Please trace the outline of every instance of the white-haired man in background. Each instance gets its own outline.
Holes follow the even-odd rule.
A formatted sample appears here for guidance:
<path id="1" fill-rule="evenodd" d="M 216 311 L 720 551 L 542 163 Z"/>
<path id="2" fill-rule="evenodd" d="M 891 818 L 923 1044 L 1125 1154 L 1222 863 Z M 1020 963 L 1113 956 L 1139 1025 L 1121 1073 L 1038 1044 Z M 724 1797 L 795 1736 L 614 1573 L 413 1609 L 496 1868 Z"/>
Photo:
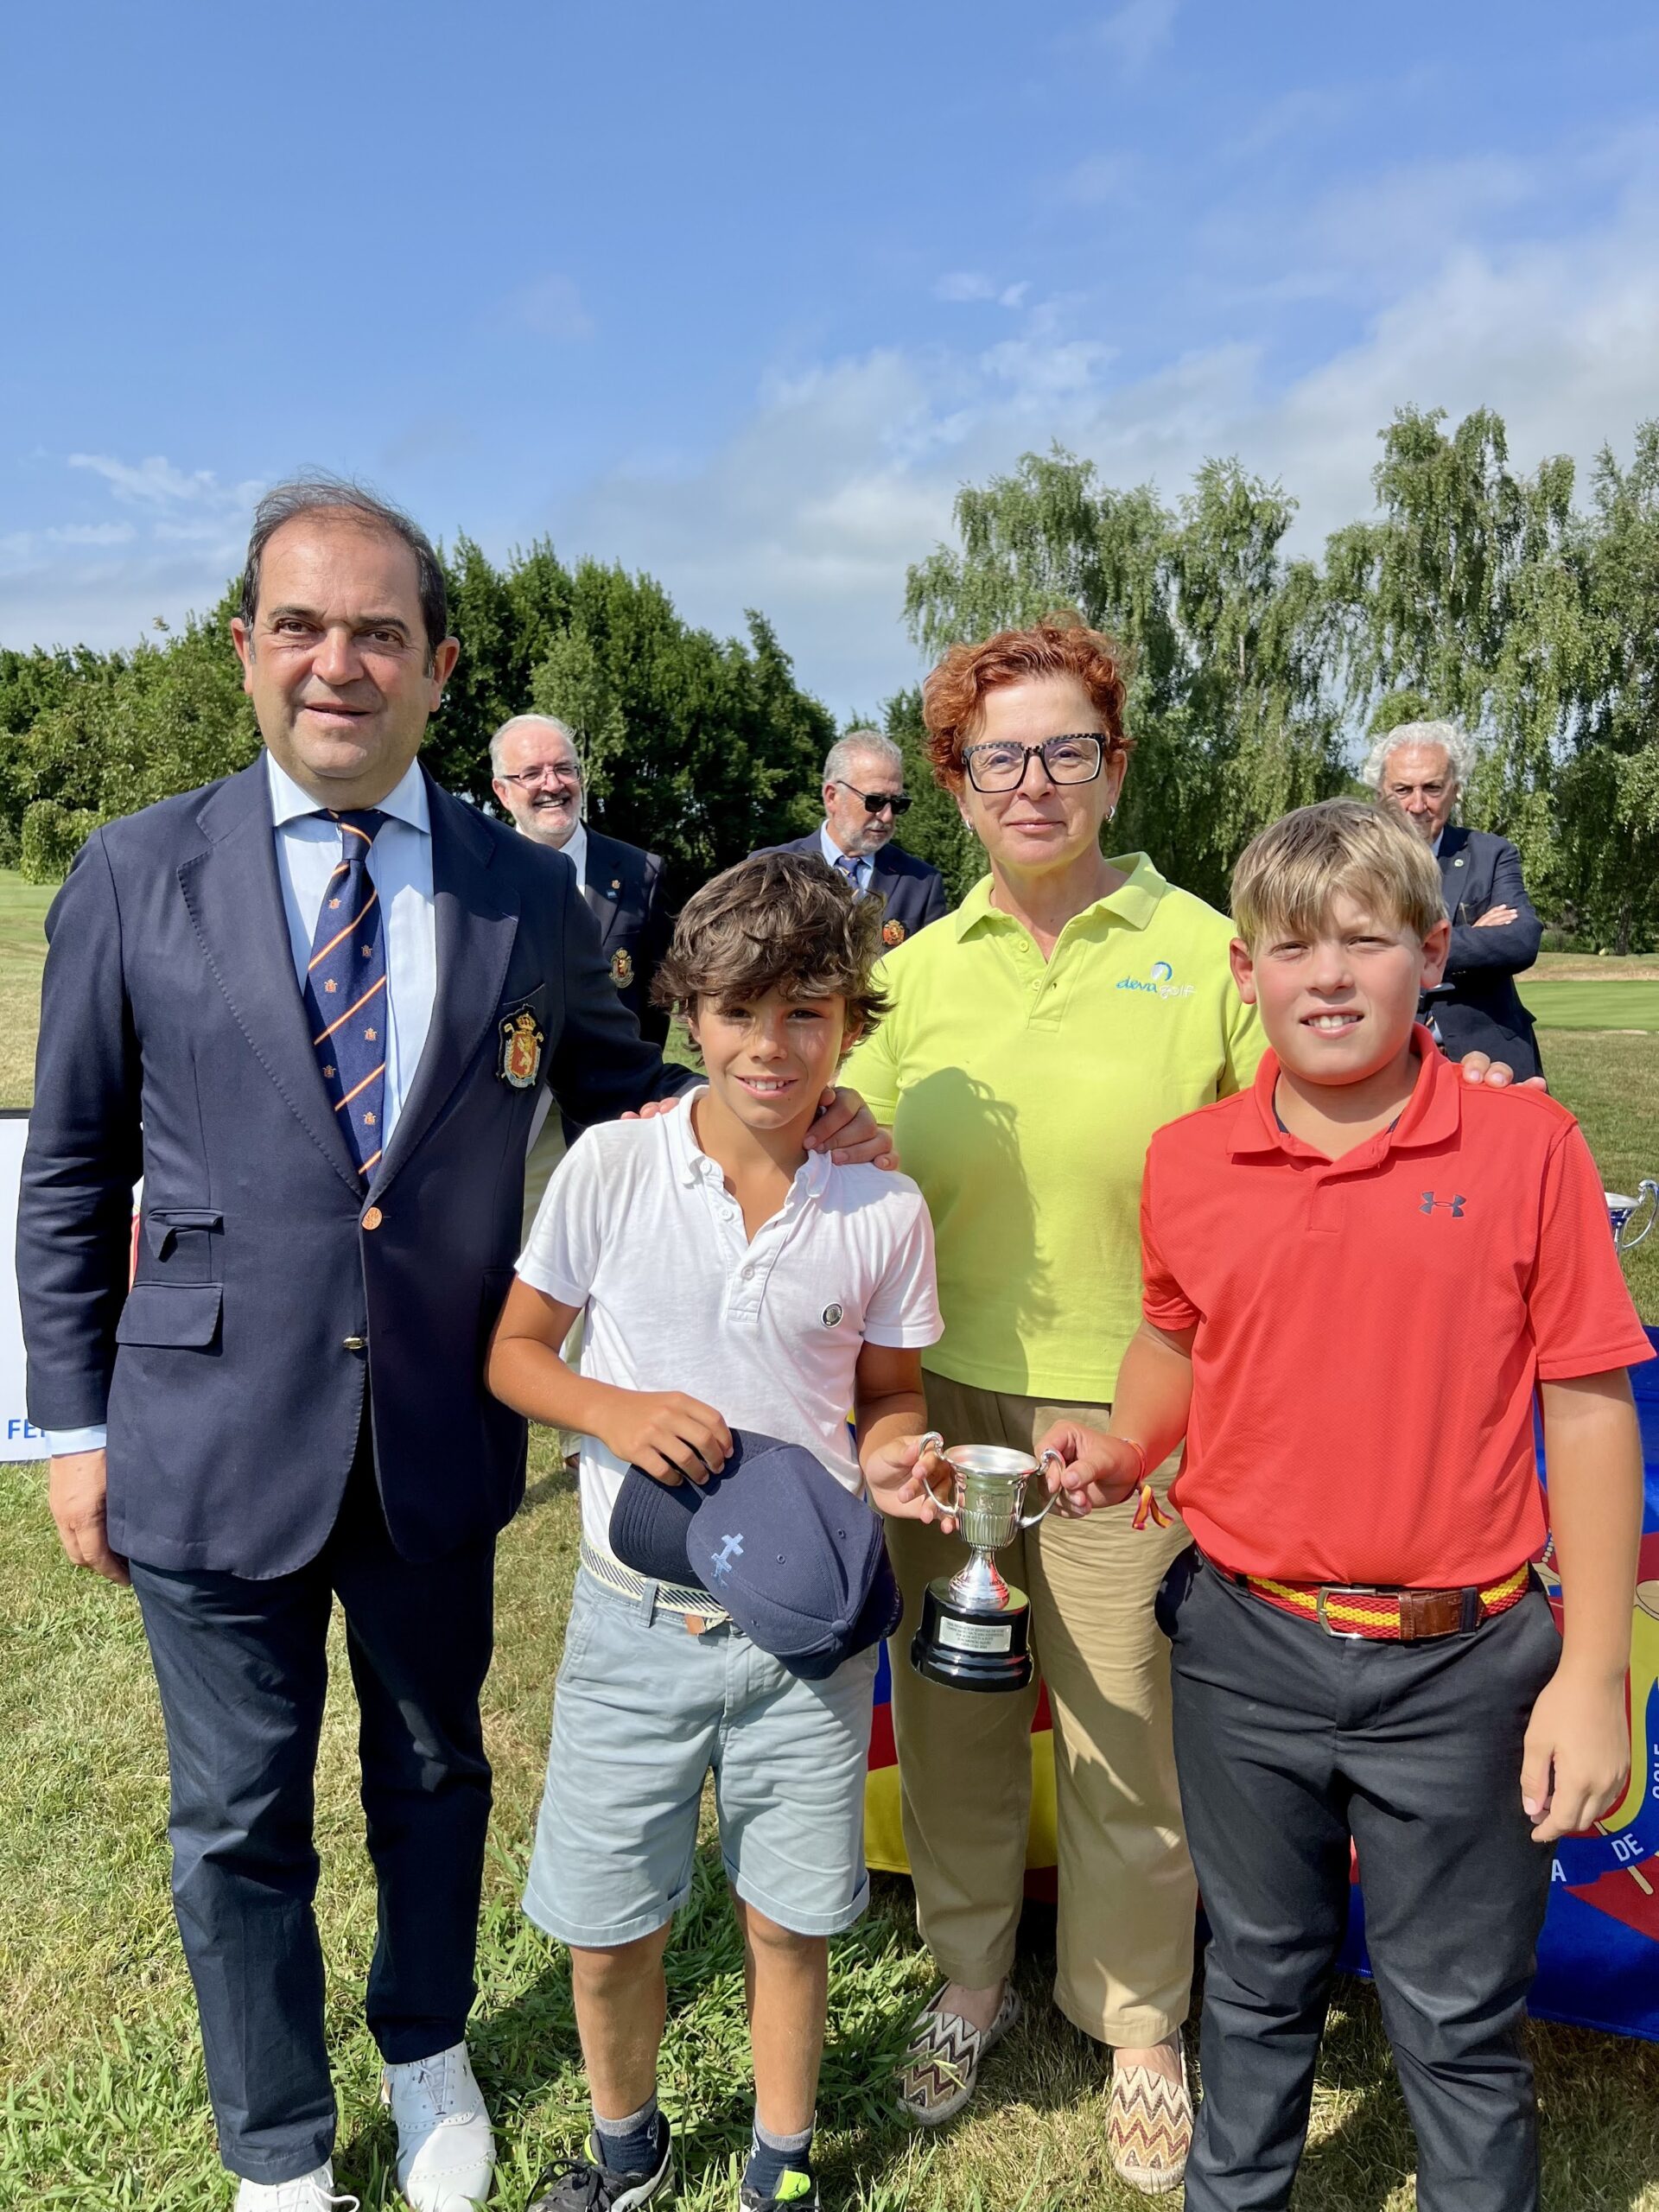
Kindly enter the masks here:
<path id="1" fill-rule="evenodd" d="M 1459 1060 L 1477 1050 L 1512 1065 L 1517 1081 L 1542 1074 L 1532 1018 L 1518 996 L 1513 978 L 1537 960 L 1542 927 L 1528 898 L 1516 847 L 1498 835 L 1458 826 L 1451 819 L 1475 758 L 1472 742 L 1449 721 L 1422 721 L 1400 724 L 1376 741 L 1362 771 L 1363 781 L 1435 852 L 1452 933 L 1444 982 L 1427 996 L 1422 1013 L 1449 1058 Z"/>
<path id="2" fill-rule="evenodd" d="M 912 803 L 905 791 L 905 760 L 898 746 L 875 729 L 858 729 L 839 739 L 826 756 L 821 785 L 825 819 L 817 830 L 772 850 L 817 855 L 849 878 L 858 892 L 878 895 L 884 900 L 884 939 L 892 947 L 949 912 L 949 900 L 939 871 L 902 849 L 895 841 L 895 824 Z"/>
<path id="3" fill-rule="evenodd" d="M 563 854 L 575 868 L 583 899 L 596 919 L 613 982 L 647 1039 L 660 1045 L 668 1034 L 668 1016 L 650 1004 L 650 983 L 671 936 L 672 920 L 666 906 L 663 861 L 658 855 L 595 830 L 583 819 L 584 776 L 575 738 L 565 724 L 551 715 L 527 713 L 512 717 L 497 730 L 490 742 L 493 790 L 523 835 Z"/>

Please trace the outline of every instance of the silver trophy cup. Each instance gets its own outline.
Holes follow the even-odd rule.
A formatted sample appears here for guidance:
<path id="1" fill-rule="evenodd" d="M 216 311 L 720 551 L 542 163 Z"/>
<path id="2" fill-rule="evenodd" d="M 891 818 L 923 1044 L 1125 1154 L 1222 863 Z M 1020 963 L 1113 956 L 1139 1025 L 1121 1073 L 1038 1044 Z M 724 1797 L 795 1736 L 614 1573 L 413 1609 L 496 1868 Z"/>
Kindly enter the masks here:
<path id="1" fill-rule="evenodd" d="M 1608 1191 L 1604 1193 L 1616 1247 L 1621 1255 L 1637 1248 L 1650 1233 L 1659 1215 L 1659 1180 L 1642 1179 L 1633 1197 Z"/>
<path id="2" fill-rule="evenodd" d="M 1033 1670 L 1029 1649 L 1029 1603 L 1024 1592 L 1006 1582 L 995 1557 L 1020 1531 L 1041 1521 L 1058 1500 L 1058 1491 L 1033 1513 L 1023 1510 L 1028 1486 L 1058 1454 L 1047 1452 L 1041 1460 L 1015 1449 L 993 1446 L 963 1446 L 941 1452 L 953 1476 L 952 1510 L 970 1555 L 955 1576 L 933 1580 L 925 1593 L 922 1618 L 910 1652 L 912 1664 L 925 1678 L 949 1686 L 980 1691 L 1014 1691 L 1028 1685 Z"/>

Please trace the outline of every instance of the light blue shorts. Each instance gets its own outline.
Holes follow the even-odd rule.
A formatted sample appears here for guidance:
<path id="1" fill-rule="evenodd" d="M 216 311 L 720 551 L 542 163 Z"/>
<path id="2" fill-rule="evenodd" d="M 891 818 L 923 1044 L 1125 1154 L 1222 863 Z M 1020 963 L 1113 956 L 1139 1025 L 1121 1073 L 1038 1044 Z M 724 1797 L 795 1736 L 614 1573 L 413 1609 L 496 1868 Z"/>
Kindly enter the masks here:
<path id="1" fill-rule="evenodd" d="M 702 1782 L 714 1771 L 724 1871 L 736 1895 L 779 1926 L 802 1936 L 830 1936 L 855 1924 L 868 1906 L 868 1882 L 863 1859 L 864 1795 L 876 1651 L 857 1653 L 825 1681 L 801 1681 L 728 1622 L 691 1636 L 681 1618 L 614 1591 L 579 1572 L 556 1692 L 548 1775 L 524 1897 L 524 1912 L 550 1936 L 569 1945 L 602 1949 L 637 1939 L 662 1928 L 690 1894 Z"/>

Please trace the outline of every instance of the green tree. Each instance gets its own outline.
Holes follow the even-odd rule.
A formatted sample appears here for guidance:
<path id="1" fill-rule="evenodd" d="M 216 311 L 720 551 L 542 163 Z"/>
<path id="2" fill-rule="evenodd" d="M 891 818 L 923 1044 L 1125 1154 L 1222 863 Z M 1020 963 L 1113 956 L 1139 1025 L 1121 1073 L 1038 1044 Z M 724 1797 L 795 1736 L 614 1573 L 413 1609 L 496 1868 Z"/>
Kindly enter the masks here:
<path id="1" fill-rule="evenodd" d="M 1602 450 L 1593 472 L 1593 512 L 1585 542 L 1583 620 L 1576 635 L 1577 697 L 1571 745 L 1555 792 L 1560 843 L 1558 875 L 1584 929 L 1619 954 L 1659 939 L 1659 420 L 1638 425 L 1631 465 L 1622 470 L 1610 448 Z"/>

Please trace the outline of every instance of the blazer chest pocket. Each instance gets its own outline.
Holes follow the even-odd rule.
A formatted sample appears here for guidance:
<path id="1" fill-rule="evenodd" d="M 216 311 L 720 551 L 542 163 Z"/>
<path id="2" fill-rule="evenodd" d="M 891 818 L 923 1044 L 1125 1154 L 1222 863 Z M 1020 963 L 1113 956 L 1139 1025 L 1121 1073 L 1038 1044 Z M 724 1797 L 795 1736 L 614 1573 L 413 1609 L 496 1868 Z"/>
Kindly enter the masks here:
<path id="1" fill-rule="evenodd" d="M 156 1204 L 144 1207 L 143 1248 L 139 1256 L 139 1274 L 181 1285 L 208 1285 L 213 1281 L 213 1246 L 214 1237 L 222 1230 L 222 1211 L 208 1207 Z"/>
<path id="2" fill-rule="evenodd" d="M 132 1286 L 115 1329 L 117 1344 L 205 1350 L 214 1344 L 219 1327 L 223 1289 L 219 1285 L 164 1282 L 140 1282 Z"/>

